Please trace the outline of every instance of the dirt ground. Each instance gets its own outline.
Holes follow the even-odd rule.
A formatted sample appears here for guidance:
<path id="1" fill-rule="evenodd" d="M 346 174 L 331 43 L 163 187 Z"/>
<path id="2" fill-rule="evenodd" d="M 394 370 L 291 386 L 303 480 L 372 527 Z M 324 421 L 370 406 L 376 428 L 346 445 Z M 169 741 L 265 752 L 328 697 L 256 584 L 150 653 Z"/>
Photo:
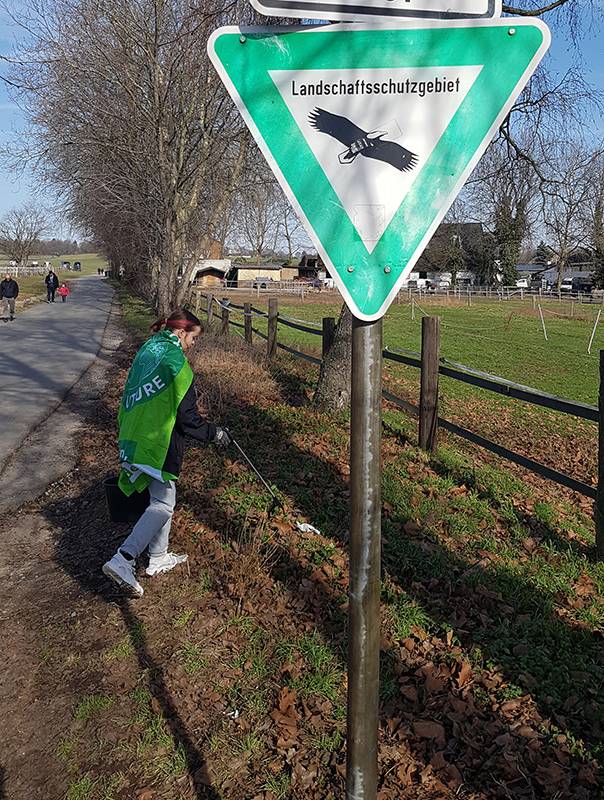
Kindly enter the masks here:
<path id="1" fill-rule="evenodd" d="M 83 409 L 74 463 L 39 496 L 1 518 L 0 616 L 4 645 L 0 659 L 0 799 L 5 800 L 286 800 L 325 800 L 344 796 L 347 485 L 346 422 L 307 409 L 309 378 L 287 366 L 268 369 L 259 352 L 245 352 L 241 343 L 207 342 L 197 362 L 199 399 L 210 415 L 245 433 L 244 441 L 282 494 L 286 511 L 269 518 L 266 500 L 242 463 L 203 447 L 188 449 L 172 531 L 172 549 L 190 554 L 187 569 L 144 581 L 145 597 L 127 600 L 104 579 L 100 568 L 128 531 L 107 518 L 101 479 L 115 469 L 115 418 L 122 385 L 136 345 L 133 340 L 105 356 L 109 369 L 103 391 Z M 544 526 L 532 512 L 548 491 L 540 485 L 531 501 L 522 495 L 505 505 L 487 501 L 498 487 L 471 490 L 469 467 L 462 476 L 433 464 L 398 436 L 388 434 L 384 442 L 385 475 L 382 688 L 380 708 L 380 800 L 572 800 L 602 798 L 600 696 L 603 664 L 597 574 L 586 555 L 593 542 L 578 524 L 571 530 Z M 518 572 L 511 573 L 502 556 L 513 534 L 519 551 Z M 296 521 L 314 522 L 324 534 L 299 531 Z M 512 641 L 509 655 L 498 650 L 497 637 Z M 563 563 L 569 575 L 568 587 L 557 577 Z M 582 512 L 569 492 L 562 501 Z M 466 548 L 473 535 L 478 537 L 470 559 Z M 495 480 L 491 467 L 477 474 Z M 570 569 L 571 546 L 579 555 Z M 467 522 L 460 535 L 453 526 Z"/>

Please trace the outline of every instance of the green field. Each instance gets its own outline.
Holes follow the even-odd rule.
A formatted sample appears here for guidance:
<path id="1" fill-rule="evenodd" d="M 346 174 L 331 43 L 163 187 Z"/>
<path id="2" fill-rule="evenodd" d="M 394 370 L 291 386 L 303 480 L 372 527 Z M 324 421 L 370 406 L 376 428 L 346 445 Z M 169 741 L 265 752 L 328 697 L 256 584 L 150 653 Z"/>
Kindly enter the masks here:
<path id="1" fill-rule="evenodd" d="M 599 349 L 604 349 L 604 318 L 598 326 L 589 356 L 587 348 L 599 305 L 574 305 L 571 311 L 570 302 L 543 302 L 548 341 L 544 337 L 538 312 L 532 308 L 532 302 L 476 302 L 470 307 L 463 305 L 446 305 L 441 301 L 422 300 L 420 307 L 415 306 L 415 320 L 409 304 L 392 305 L 384 320 L 384 346 L 418 351 L 420 347 L 422 312 L 441 316 L 441 355 L 453 361 L 567 398 L 597 404 Z M 324 303 L 318 302 L 293 303 L 284 299 L 279 302 L 280 315 L 319 323 L 324 316 L 338 316 L 340 303 Z M 307 349 L 320 349 L 320 338 L 280 324 L 279 340 L 292 345 L 296 343 Z M 459 382 L 443 380 L 443 387 L 448 396 L 465 396 L 470 389 Z M 256 317 L 254 325 L 262 330 L 266 328 L 266 321 Z M 414 372 L 417 380 L 417 370 L 401 368 L 404 372 Z M 263 307 L 262 298 L 255 302 L 256 307 Z M 240 319 L 234 311 L 232 319 Z"/>
<path id="2" fill-rule="evenodd" d="M 81 254 L 56 258 L 49 258 L 45 256 L 32 256 L 30 260 L 37 260 L 41 265 L 48 259 L 61 281 L 65 281 L 69 284 L 83 276 L 96 274 L 98 267 L 107 267 L 107 262 L 105 257 L 99 254 L 93 253 L 89 254 Z M 17 278 L 20 291 L 19 300 L 35 297 L 45 297 L 44 275 L 21 276 Z M 68 260 L 72 262 L 80 260 L 82 267 L 80 272 L 59 269 L 62 260 Z M 7 263 L 7 257 L 0 254 L 0 273 Z"/>

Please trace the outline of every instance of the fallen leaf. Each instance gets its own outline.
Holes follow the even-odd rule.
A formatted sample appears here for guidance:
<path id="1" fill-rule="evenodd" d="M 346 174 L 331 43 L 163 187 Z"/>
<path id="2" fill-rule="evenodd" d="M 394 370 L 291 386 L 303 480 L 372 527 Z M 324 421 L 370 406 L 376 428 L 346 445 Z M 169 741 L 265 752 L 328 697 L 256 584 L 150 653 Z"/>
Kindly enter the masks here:
<path id="1" fill-rule="evenodd" d="M 456 679 L 457 684 L 460 688 L 467 684 L 470 679 L 472 675 L 472 668 L 469 662 L 465 661 L 462 661 L 457 674 Z"/>
<path id="2" fill-rule="evenodd" d="M 415 735 L 421 738 L 434 739 L 443 748 L 445 744 L 445 730 L 443 724 L 428 720 L 416 720 L 412 725 Z"/>

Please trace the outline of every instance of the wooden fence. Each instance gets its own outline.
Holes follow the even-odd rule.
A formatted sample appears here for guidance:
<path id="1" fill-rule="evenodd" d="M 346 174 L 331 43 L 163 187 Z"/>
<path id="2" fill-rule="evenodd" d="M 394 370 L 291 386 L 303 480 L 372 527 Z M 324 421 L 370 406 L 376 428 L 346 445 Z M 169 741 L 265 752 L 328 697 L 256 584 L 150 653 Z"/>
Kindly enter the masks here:
<path id="1" fill-rule="evenodd" d="M 439 427 L 466 440 L 551 481 L 591 498 L 595 501 L 596 547 L 598 558 L 604 559 L 604 350 L 600 351 L 600 386 L 599 407 L 565 399 L 450 361 L 440 356 L 440 326 L 438 317 L 422 317 L 422 352 L 383 349 L 383 359 L 420 369 L 420 404 L 416 406 L 386 390 L 381 393 L 385 400 L 419 418 L 419 445 L 428 452 L 436 450 Z M 597 423 L 599 447 L 597 488 L 593 486 L 511 450 L 438 415 L 439 375 L 534 405 Z M 335 318 L 323 318 L 321 326 L 315 327 L 310 323 L 278 314 L 278 298 L 269 298 L 268 313 L 248 303 L 237 305 L 226 298 L 219 301 L 211 295 L 197 292 L 193 307 L 196 313 L 205 312 L 210 327 L 213 321 L 215 303 L 221 310 L 220 334 L 226 336 L 231 326 L 242 330 L 245 341 L 252 344 L 254 334 L 266 341 L 266 355 L 271 360 L 279 348 L 295 357 L 320 366 L 323 360 L 278 341 L 278 324 L 321 338 L 323 359 L 331 346 L 335 329 Z M 267 333 L 253 326 L 254 317 L 267 319 Z M 232 312 L 242 317 L 243 321 L 232 319 Z"/>

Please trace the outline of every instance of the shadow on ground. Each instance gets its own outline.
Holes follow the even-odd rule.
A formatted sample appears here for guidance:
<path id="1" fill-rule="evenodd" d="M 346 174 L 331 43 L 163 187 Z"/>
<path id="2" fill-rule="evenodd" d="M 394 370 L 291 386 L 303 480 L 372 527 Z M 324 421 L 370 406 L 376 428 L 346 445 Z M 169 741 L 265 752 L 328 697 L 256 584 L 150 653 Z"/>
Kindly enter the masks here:
<path id="1" fill-rule="evenodd" d="M 485 666 L 491 661 L 503 669 L 506 680 L 520 684 L 533 698 L 541 715 L 551 715 L 557 726 L 589 744 L 598 745 L 602 731 L 594 696 L 602 661 L 601 637 L 567 624 L 553 613 L 551 599 L 521 577 L 502 567 L 469 563 L 432 538 L 426 528 L 410 534 L 405 528 L 408 519 L 394 511 L 384 518 L 383 563 L 395 585 L 426 610 L 437 633 L 449 631 L 466 651 L 479 652 Z M 408 718 L 430 718 L 435 713 L 447 726 L 446 761 L 464 765 L 466 784 L 498 797 L 541 797 L 544 790 L 538 776 L 551 768 L 551 752 L 535 746 L 533 734 L 510 736 L 510 720 L 475 697 L 461 701 L 460 694 L 445 681 L 437 693 L 427 689 L 415 666 L 399 644 L 386 646 L 383 653 L 383 693 L 381 711 L 384 730 L 409 732 Z M 318 458 L 299 444 L 302 432 L 295 417 L 243 403 L 239 397 L 228 397 L 221 386 L 224 419 L 270 481 L 289 499 L 293 508 L 340 544 L 345 544 L 348 513 L 348 486 L 339 468 L 327 458 Z M 76 500 L 52 502 L 43 511 L 60 533 L 56 554 L 60 565 L 86 590 L 107 603 L 116 603 L 116 596 L 99 571 L 127 531 L 108 524 L 98 472 Z M 162 667 L 151 657 L 146 641 L 139 636 L 135 602 L 117 600 L 142 670 L 150 671 L 150 689 L 174 738 L 185 747 L 188 770 L 198 798 L 218 798 L 217 794 L 201 780 L 205 767 L 203 752 L 190 735 L 165 684 Z M 307 613 L 328 641 L 344 641 L 345 619 L 338 599 L 325 582 L 309 581 L 309 572 L 282 546 L 271 573 L 293 597 L 313 595 Z M 182 510 L 198 508 L 201 493 L 207 522 L 224 537 L 243 541 L 247 533 L 244 521 L 224 509 L 208 489 L 230 479 L 228 472 L 217 456 L 202 457 L 210 475 L 206 487 L 193 486 L 181 479 L 178 502 Z M 434 745 L 414 739 L 417 758 L 428 763 L 435 755 Z M 100 435 L 114 414 L 103 405 L 96 411 L 95 424 Z M 280 383 L 301 400 L 305 385 L 278 377 Z M 502 736 L 511 738 L 512 765 L 507 758 L 510 751 L 494 741 Z M 580 756 L 568 756 L 568 767 L 581 768 Z M 573 797 L 592 797 L 591 788 L 577 789 Z M 401 681 L 414 690 L 402 697 L 397 694 Z M 504 776 L 503 790 L 494 775 Z"/>
<path id="2" fill-rule="evenodd" d="M 151 654 L 144 628 L 136 610 L 136 600 L 125 597 L 101 572 L 102 564 L 111 557 L 128 531 L 127 526 L 112 524 L 108 518 L 102 482 L 94 482 L 79 497 L 50 504 L 45 513 L 56 528 L 62 529 L 55 556 L 65 572 L 78 582 L 84 592 L 105 603 L 117 606 L 122 617 L 129 640 L 135 653 L 141 673 L 147 676 L 146 685 L 155 707 L 159 712 L 176 744 L 184 750 L 188 773 L 197 799 L 202 800 L 220 800 L 218 796 L 208 784 L 205 761 L 202 750 L 189 734 L 186 722 L 180 716 L 176 702 L 166 684 L 163 666 L 155 660 Z"/>

